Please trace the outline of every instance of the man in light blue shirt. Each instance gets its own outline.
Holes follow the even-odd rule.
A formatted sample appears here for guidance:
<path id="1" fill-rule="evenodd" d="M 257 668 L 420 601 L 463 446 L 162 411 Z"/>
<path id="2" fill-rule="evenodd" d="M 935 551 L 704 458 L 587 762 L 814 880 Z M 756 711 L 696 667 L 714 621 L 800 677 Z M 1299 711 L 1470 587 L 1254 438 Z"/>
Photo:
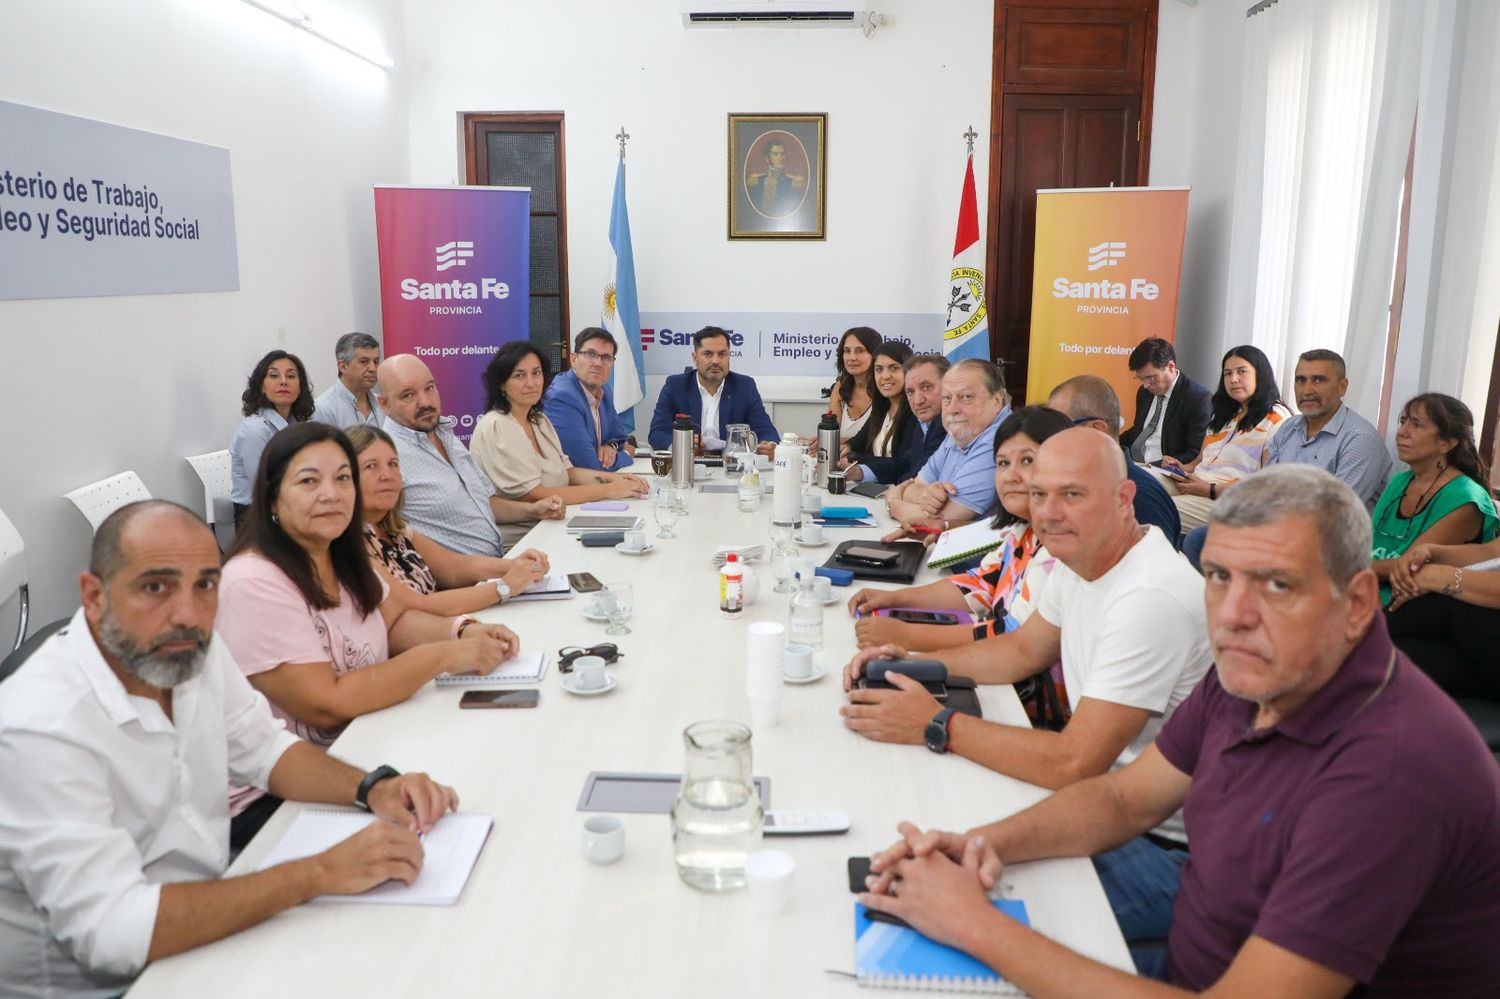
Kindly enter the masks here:
<path id="1" fill-rule="evenodd" d="M 1000 370 L 990 362 L 972 358 L 956 362 L 942 378 L 942 424 L 948 435 L 916 477 L 886 493 L 890 514 L 905 527 L 973 521 L 991 509 L 995 502 L 993 441 L 998 425 L 1011 413 Z"/>
<path id="2" fill-rule="evenodd" d="M 386 416 L 384 427 L 396 442 L 404 486 L 404 516 L 417 530 L 445 547 L 460 553 L 502 557 L 506 545 L 499 524 L 529 522 L 539 519 L 560 519 L 565 511 L 561 499 L 555 496 L 532 502 L 508 500 L 496 494 L 495 488 L 452 431 L 456 418 L 442 416 L 440 396 L 429 367 L 417 357 L 403 354 L 390 357 L 379 368 L 380 400 Z"/>
<path id="3" fill-rule="evenodd" d="M 380 426 L 383 417 L 374 393 L 380 356 L 380 344 L 367 333 L 353 332 L 341 336 L 336 344 L 337 381 L 317 398 L 313 419 L 342 429 L 362 423 Z"/>

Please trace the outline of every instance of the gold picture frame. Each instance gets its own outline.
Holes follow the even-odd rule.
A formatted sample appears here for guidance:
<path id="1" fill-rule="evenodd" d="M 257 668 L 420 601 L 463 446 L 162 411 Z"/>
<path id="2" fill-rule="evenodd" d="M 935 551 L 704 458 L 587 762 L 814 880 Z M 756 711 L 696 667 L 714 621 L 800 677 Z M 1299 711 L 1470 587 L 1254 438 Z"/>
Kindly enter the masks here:
<path id="1" fill-rule="evenodd" d="M 826 113 L 728 114 L 728 165 L 727 202 L 729 240 L 760 239 L 818 240 L 826 239 Z"/>

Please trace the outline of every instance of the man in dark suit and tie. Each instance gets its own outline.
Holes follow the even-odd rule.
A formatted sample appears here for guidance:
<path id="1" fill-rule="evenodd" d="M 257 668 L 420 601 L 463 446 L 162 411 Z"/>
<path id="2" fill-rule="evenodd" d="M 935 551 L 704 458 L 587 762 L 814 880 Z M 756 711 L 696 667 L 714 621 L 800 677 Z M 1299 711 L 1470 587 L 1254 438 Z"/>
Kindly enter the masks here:
<path id="1" fill-rule="evenodd" d="M 1128 359 L 1130 369 L 1142 387 L 1137 391 L 1134 423 L 1120 438 L 1131 458 L 1138 463 L 1158 465 L 1165 455 L 1187 464 L 1199 456 L 1211 416 L 1211 391 L 1195 383 L 1178 370 L 1172 345 L 1160 337 L 1149 337 L 1133 350 Z"/>
<path id="2" fill-rule="evenodd" d="M 723 450 L 729 424 L 748 424 L 758 439 L 760 453 L 770 454 L 780 438 L 766 411 L 754 379 L 730 371 L 730 341 L 728 333 L 719 327 L 707 326 L 692 335 L 694 366 L 667 378 L 660 393 L 651 423 L 649 440 L 654 450 L 671 448 L 673 418 L 680 413 L 689 415 L 705 451 Z"/>

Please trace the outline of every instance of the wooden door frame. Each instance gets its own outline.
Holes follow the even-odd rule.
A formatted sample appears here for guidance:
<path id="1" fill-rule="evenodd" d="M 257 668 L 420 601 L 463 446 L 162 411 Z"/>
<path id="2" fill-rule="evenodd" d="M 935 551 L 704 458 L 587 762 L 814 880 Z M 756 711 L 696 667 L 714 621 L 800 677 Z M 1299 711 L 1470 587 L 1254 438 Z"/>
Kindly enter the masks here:
<path id="1" fill-rule="evenodd" d="M 1006 86 L 1004 79 L 1005 16 L 1010 7 L 1036 8 L 1141 10 L 1146 18 L 1140 103 L 1141 135 L 1138 146 L 1138 184 L 1148 186 L 1158 22 L 1159 0 L 995 0 L 992 43 L 991 71 L 992 85 L 989 154 L 986 252 L 986 290 L 988 314 L 992 317 L 1000 315 L 995 300 L 995 279 L 998 273 L 1000 208 L 1001 200 L 1000 182 L 1002 165 L 1001 133 L 1004 99 L 1009 94 L 1057 94 L 1065 92 L 1057 86 L 1037 85 Z M 1000 330 L 992 319 L 990 333 L 990 358 L 998 358 Z M 1082 95 L 1134 93 L 1119 88 L 1097 87 Z"/>
<path id="2" fill-rule="evenodd" d="M 488 124 L 511 126 L 510 132 L 543 131 L 543 129 L 526 129 L 527 125 L 555 126 L 557 138 L 556 173 L 559 261 L 559 313 L 562 325 L 559 356 L 562 370 L 570 368 L 572 339 L 569 306 L 570 289 L 568 264 L 566 188 L 565 125 L 564 112 L 458 112 L 458 155 L 464 171 L 466 185 L 481 185 L 487 181 L 487 175 L 481 174 L 478 151 L 481 126 Z"/>
<path id="3" fill-rule="evenodd" d="M 1490 463 L 1490 482 L 1495 482 L 1500 475 L 1497 471 L 1496 448 L 1496 427 L 1500 417 L 1500 329 L 1497 329 L 1497 337 L 1480 438 L 1480 453 L 1482 458 Z M 1492 487 L 1492 493 L 1500 497 L 1500 487 Z"/>

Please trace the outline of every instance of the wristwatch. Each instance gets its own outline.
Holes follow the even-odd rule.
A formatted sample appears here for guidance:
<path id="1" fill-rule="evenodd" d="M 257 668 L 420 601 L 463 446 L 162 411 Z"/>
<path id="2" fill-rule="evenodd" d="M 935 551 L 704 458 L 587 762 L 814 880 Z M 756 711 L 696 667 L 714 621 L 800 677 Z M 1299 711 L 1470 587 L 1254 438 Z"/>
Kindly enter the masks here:
<path id="1" fill-rule="evenodd" d="M 386 779 L 396 777 L 400 775 L 399 771 L 388 765 L 382 765 L 366 774 L 356 790 L 355 805 L 363 811 L 368 812 L 372 811 L 367 801 L 370 792 L 377 783 Z"/>
<path id="2" fill-rule="evenodd" d="M 496 577 L 484 581 L 495 586 L 500 603 L 503 603 L 511 598 L 513 592 L 510 586 L 503 579 Z"/>
<path id="3" fill-rule="evenodd" d="M 929 750 L 939 754 L 944 754 L 948 752 L 949 744 L 949 732 L 948 728 L 951 718 L 956 713 L 954 708 L 942 708 L 926 726 L 924 732 L 924 743 Z"/>

